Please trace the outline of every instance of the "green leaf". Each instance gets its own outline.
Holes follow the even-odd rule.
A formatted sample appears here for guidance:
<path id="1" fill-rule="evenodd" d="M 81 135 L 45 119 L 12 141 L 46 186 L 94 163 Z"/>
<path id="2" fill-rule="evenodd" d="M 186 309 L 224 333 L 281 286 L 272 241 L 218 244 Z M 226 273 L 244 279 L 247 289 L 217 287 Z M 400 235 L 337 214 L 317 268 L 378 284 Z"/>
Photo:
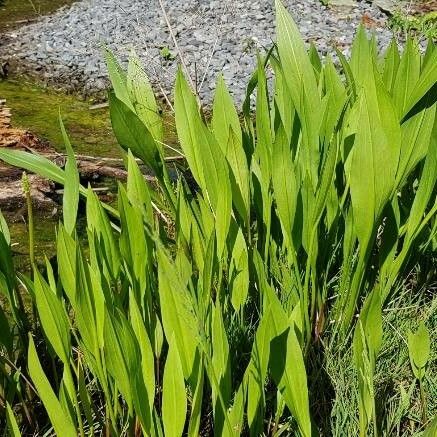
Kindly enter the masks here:
<path id="1" fill-rule="evenodd" d="M 137 385 L 137 390 L 133 389 L 134 395 L 134 401 L 136 401 L 136 410 L 140 413 L 143 420 L 143 426 L 149 434 L 152 424 L 152 414 L 155 395 L 155 372 L 154 368 L 155 362 L 152 348 L 149 337 L 145 328 L 141 313 L 134 296 L 131 291 L 129 302 L 129 310 L 132 328 L 136 336 L 140 348 L 142 377 L 142 381 Z M 143 386 L 143 380 L 145 390 L 142 391 L 138 390 L 138 386 Z"/>
<path id="2" fill-rule="evenodd" d="M 375 369 L 376 357 L 381 347 L 382 339 L 382 317 L 381 300 L 378 288 L 374 289 L 365 301 L 357 324 L 355 328 L 353 340 L 353 353 L 354 361 L 358 374 L 359 398 L 360 426 L 360 435 L 365 435 L 369 426 L 373 416 L 377 413 L 374 409 L 375 400 L 373 380 Z"/>
<path id="3" fill-rule="evenodd" d="M 96 269 L 101 270 L 108 281 L 117 277 L 120 267 L 120 256 L 118 244 L 115 238 L 111 223 L 97 195 L 90 187 L 88 190 L 86 206 L 87 227 L 91 235 L 89 239 L 90 245 L 91 258 L 96 257 Z"/>
<path id="4" fill-rule="evenodd" d="M 127 195 L 132 205 L 142 210 L 145 221 L 151 226 L 153 223 L 153 211 L 149 188 L 143 175 L 135 159 L 130 150 L 128 151 L 128 166 Z"/>
<path id="5" fill-rule="evenodd" d="M 51 161 L 43 157 L 42 156 L 19 150 L 12 150 L 1 148 L 0 151 L 0 159 L 11 165 L 40 175 L 58 183 L 63 184 L 65 179 L 65 175 L 64 171 Z"/>
<path id="6" fill-rule="evenodd" d="M 224 80 L 223 75 L 219 75 L 217 82 L 213 105 L 213 112 L 211 124 L 215 138 L 223 153 L 227 156 L 227 152 L 229 141 L 230 130 L 233 130 L 237 142 L 235 145 L 236 149 L 242 149 L 242 135 L 239 118 L 231 96 Z"/>
<path id="7" fill-rule="evenodd" d="M 310 177 L 313 188 L 317 182 L 317 175 L 319 151 L 319 133 L 321 117 L 321 102 L 314 70 L 297 27 L 280 0 L 276 0 L 277 32 L 277 44 L 279 55 L 285 75 L 285 79 L 295 106 L 298 113 L 302 128 L 302 155 L 304 166 Z"/>
<path id="8" fill-rule="evenodd" d="M 400 57 L 398 48 L 396 40 L 393 38 L 385 54 L 383 74 L 383 79 L 389 93 L 392 94 L 395 81 L 400 61 Z"/>
<path id="9" fill-rule="evenodd" d="M 270 358 L 269 365 L 273 378 L 287 405 L 297 422 L 302 436 L 307 437 L 311 437 L 311 422 L 309 410 L 309 403 L 306 371 L 301 347 L 295 331 L 294 322 L 290 325 L 289 320 L 279 300 L 269 285 L 263 290 L 266 295 L 266 301 L 270 308 L 272 316 L 271 321 L 272 338 L 270 344 Z"/>
<path id="10" fill-rule="evenodd" d="M 245 303 L 247 298 L 249 286 L 249 266 L 247 246 L 241 229 L 239 228 L 232 252 L 229 272 L 231 293 L 231 302 L 235 311 L 239 311 Z"/>
<path id="11" fill-rule="evenodd" d="M 108 371 L 114 379 L 120 392 L 126 401 L 130 414 L 133 410 L 134 392 L 138 390 L 137 383 L 142 380 L 139 376 L 142 371 L 139 347 L 132 328 L 125 317 L 119 309 L 114 315 L 106 311 L 104 323 L 105 361 Z"/>
<path id="12" fill-rule="evenodd" d="M 10 437 L 21 437 L 21 433 L 20 433 L 18 425 L 12 409 L 9 403 L 7 401 L 6 403 L 6 418 L 7 426 L 9 433 Z"/>
<path id="13" fill-rule="evenodd" d="M 0 233 L 2 234 L 7 245 L 10 245 L 11 241 L 10 240 L 10 234 L 8 226 L 6 221 L 0 209 Z"/>
<path id="14" fill-rule="evenodd" d="M 400 61 L 393 90 L 393 101 L 400 120 L 406 113 L 407 106 L 409 105 L 409 97 L 414 90 L 420 75 L 420 55 L 416 43 L 410 38 L 408 38 L 407 43 Z"/>
<path id="15" fill-rule="evenodd" d="M 219 76 L 213 106 L 212 126 L 215 138 L 227 160 L 231 170 L 231 180 L 234 204 L 243 219 L 246 221 L 249 209 L 249 174 L 246 155 L 243 148 L 242 133 L 238 116 L 230 94 L 222 76 Z"/>
<path id="16" fill-rule="evenodd" d="M 67 158 L 65 168 L 65 178 L 63 202 L 63 209 L 64 225 L 67 232 L 71 234 L 73 233 L 76 226 L 76 222 L 78 209 L 80 180 L 75 155 L 63 123 L 61 116 L 59 114 L 59 121 L 64 143 L 67 153 Z"/>
<path id="17" fill-rule="evenodd" d="M 386 203 L 395 187 L 395 178 L 399 159 L 401 138 L 400 133 L 400 126 L 390 98 L 382 86 L 379 78 L 373 76 L 368 79 L 357 103 L 360 121 L 357 126 L 350 173 L 350 187 L 354 217 L 354 223 L 358 239 L 365 250 Z"/>
<path id="18" fill-rule="evenodd" d="M 424 375 L 426 365 L 427 365 L 430 355 L 430 337 L 429 332 L 424 323 L 421 322 L 418 329 L 415 333 L 411 332 L 408 333 L 408 346 L 411 365 L 415 376 L 419 379 L 422 379 Z"/>
<path id="19" fill-rule="evenodd" d="M 143 162 L 154 170 L 158 177 L 162 176 L 162 168 L 163 164 L 160 153 L 160 150 L 152 135 L 146 126 L 139 118 L 125 103 L 120 100 L 112 93 L 109 93 L 109 99 L 110 113 L 113 130 L 118 142 L 126 151 L 130 149 L 134 155 L 140 158 Z"/>
<path id="20" fill-rule="evenodd" d="M 119 244 L 120 246 L 120 252 L 125 261 L 131 276 L 131 283 L 137 298 L 143 295 L 147 287 L 147 273 L 151 255 L 150 241 L 147 237 L 144 229 L 142 212 L 140 208 L 132 206 L 127 198 L 127 194 L 124 187 L 120 183 L 119 188 L 119 204 L 121 223 L 121 232 Z"/>
<path id="21" fill-rule="evenodd" d="M 423 69 L 420 74 L 419 78 L 412 89 L 410 89 L 410 94 L 406 100 L 404 108 L 403 116 L 405 117 L 414 107 L 431 89 L 435 89 L 437 81 L 437 50 L 434 50 L 425 64 Z"/>
<path id="22" fill-rule="evenodd" d="M 46 337 L 56 353 L 64 364 L 64 365 L 69 366 L 71 350 L 69 324 L 67 313 L 64 306 L 61 302 L 58 297 L 48 285 L 42 277 L 40 273 L 35 268 L 34 273 L 34 278 L 35 285 L 34 289 L 37 309 L 40 320 Z"/>
<path id="23" fill-rule="evenodd" d="M 435 437 L 437 434 L 437 417 L 435 417 L 432 421 L 427 427 L 422 436 L 423 437 Z"/>
<path id="24" fill-rule="evenodd" d="M 198 437 L 202 418 L 202 407 L 204 384 L 204 370 L 203 363 L 199 363 L 199 370 L 197 375 L 197 379 L 195 383 L 195 389 L 193 399 L 191 405 L 191 412 L 189 424 L 187 434 L 190 437 Z"/>
<path id="25" fill-rule="evenodd" d="M 232 198 L 228 166 L 226 159 L 215 138 L 203 122 L 200 115 L 197 101 L 181 71 L 179 70 L 176 81 L 175 94 L 175 110 L 176 126 L 181 145 L 192 173 L 202 190 L 204 196 L 215 215 L 216 223 L 217 245 L 218 255 L 221 259 L 225 245 L 230 222 L 232 202 Z"/>
<path id="26" fill-rule="evenodd" d="M 63 225 L 61 224 L 58 229 L 57 240 L 57 256 L 58 270 L 62 285 L 69 300 L 73 305 L 76 299 L 76 242 L 69 233 L 67 233 Z"/>
<path id="27" fill-rule="evenodd" d="M 273 141 L 272 137 L 271 120 L 269 104 L 269 99 L 267 86 L 267 82 L 264 64 L 260 58 L 258 60 L 258 84 L 256 100 L 256 137 L 257 141 L 255 149 L 255 155 L 258 160 L 265 184 L 269 185 L 272 174 L 272 145 Z"/>
<path id="28" fill-rule="evenodd" d="M 265 413 L 265 385 L 267 378 L 267 373 L 269 361 L 270 349 L 270 343 L 273 334 L 271 329 L 273 322 L 270 306 L 264 312 L 261 320 L 255 335 L 255 340 L 252 347 L 251 358 L 244 377 L 247 379 L 247 417 L 251 435 L 259 435 L 263 427 L 263 420 Z"/>
<path id="29" fill-rule="evenodd" d="M 113 53 L 108 49 L 106 47 L 104 53 L 108 71 L 114 92 L 117 98 L 121 101 L 132 111 L 134 111 L 134 107 L 131 101 L 127 85 L 127 77 L 125 73 L 119 64 Z"/>
<path id="30" fill-rule="evenodd" d="M 232 433 L 231 435 L 228 427 L 224 427 L 222 435 L 228 437 L 234 437 L 243 435 L 244 425 L 244 405 L 245 401 L 244 382 L 240 384 L 240 385 L 234 397 L 234 401 L 232 406 L 228 414 L 229 421 L 232 427 Z"/>
<path id="31" fill-rule="evenodd" d="M 170 339 L 168 356 L 165 364 L 163 381 L 162 408 L 162 415 L 164 426 L 165 435 L 169 437 L 179 437 L 183 434 L 187 411 L 187 402 L 185 388 L 184 378 L 181 361 L 174 335 L 174 333 Z"/>
<path id="32" fill-rule="evenodd" d="M 212 360 L 212 367 L 216 377 L 222 399 L 227 408 L 231 397 L 231 373 L 229 353 L 229 346 L 224 325 L 220 302 L 213 307 L 212 322 L 212 349 L 213 353 Z M 223 429 L 226 411 L 222 411 L 221 404 L 219 400 L 219 395 L 213 385 L 212 390 L 213 394 L 214 420 L 214 425 L 217 433 L 221 433 Z"/>
<path id="33" fill-rule="evenodd" d="M 278 213 L 281 223 L 284 237 L 288 246 L 289 250 L 293 250 L 293 244 L 292 233 L 297 204 L 298 188 L 298 184 L 296 178 L 295 170 L 287 137 L 284 127 L 281 122 L 277 131 L 275 141 L 273 147 L 273 165 L 274 171 L 272 176 L 274 196 Z"/>
<path id="34" fill-rule="evenodd" d="M 163 326 L 166 338 L 169 339 L 174 335 L 180 361 L 181 361 L 184 375 L 187 380 L 189 378 L 193 370 L 198 341 L 197 328 L 197 322 L 192 308 L 191 297 L 188 290 L 181 281 L 172 262 L 171 263 L 163 248 L 159 247 L 157 251 L 158 265 L 158 273 L 159 293 Z"/>
<path id="35" fill-rule="evenodd" d="M 41 366 L 35 347 L 33 339 L 29 334 L 28 366 L 30 376 L 37 390 L 43 404 L 47 412 L 54 429 L 57 435 L 61 435 L 67 437 L 77 437 L 76 429 L 70 419 L 70 417 L 63 409 L 59 401 L 55 395 L 51 386 Z"/>
<path id="36" fill-rule="evenodd" d="M 130 55 L 127 74 L 127 91 L 136 113 L 143 122 L 156 141 L 163 142 L 163 120 L 156 102 L 153 89 L 148 78 L 141 65 L 141 62 L 134 51 Z"/>
<path id="37" fill-rule="evenodd" d="M 429 150 L 436 112 L 436 104 L 423 110 L 410 118 L 402 124 L 401 131 L 402 135 L 400 160 L 397 172 L 397 179 L 401 185 L 408 177 L 417 165 L 427 154 Z"/>
<path id="38" fill-rule="evenodd" d="M 374 60 L 372 56 L 371 45 L 370 40 L 369 40 L 365 29 L 363 25 L 360 25 L 354 39 L 351 51 L 350 68 L 351 72 L 353 75 L 353 79 L 357 87 L 361 87 L 373 73 L 374 65 Z"/>

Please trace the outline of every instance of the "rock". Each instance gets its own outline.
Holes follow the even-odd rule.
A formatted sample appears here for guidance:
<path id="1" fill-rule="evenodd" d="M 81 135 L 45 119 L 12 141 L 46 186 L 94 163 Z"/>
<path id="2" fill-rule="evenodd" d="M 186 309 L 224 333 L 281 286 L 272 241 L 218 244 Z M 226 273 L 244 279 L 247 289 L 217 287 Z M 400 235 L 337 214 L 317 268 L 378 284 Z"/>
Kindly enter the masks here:
<path id="1" fill-rule="evenodd" d="M 18 30 L 15 38 L 6 38 L 6 42 L 0 46 L 0 60 L 10 58 L 12 52 L 23 69 L 32 72 L 48 72 L 46 80 L 71 90 L 85 90 L 87 94 L 98 93 L 107 85 L 106 67 L 102 59 L 102 42 L 125 61 L 131 47 L 136 50 L 157 90 L 163 89 L 170 96 L 174 84 L 177 60 L 165 61 L 159 53 L 164 46 L 177 55 L 158 1 L 110 0 L 100 1 L 80 0 L 48 17 L 43 17 L 38 22 L 27 25 Z M 275 27 L 273 1 L 261 0 L 227 0 L 202 2 L 198 0 L 163 0 L 189 70 L 194 73 L 194 62 L 202 75 L 214 47 L 214 55 L 204 83 L 215 83 L 215 78 L 225 65 L 242 66 L 228 70 L 236 98 L 240 104 L 249 77 L 256 65 L 256 51 L 270 46 L 274 39 Z M 381 47 L 386 47 L 391 39 L 391 33 L 385 26 L 385 16 L 377 5 L 364 0 L 354 0 L 352 7 L 349 0 L 330 0 L 347 7 L 326 7 L 318 0 L 284 0 L 299 27 L 306 42 L 316 41 L 321 53 L 325 54 L 337 38 L 342 36 L 342 49 L 347 53 L 350 48 L 354 34 L 363 17 L 370 17 Z M 209 104 L 213 98 L 208 86 L 204 86 L 207 91 L 202 97 L 205 103 Z"/>

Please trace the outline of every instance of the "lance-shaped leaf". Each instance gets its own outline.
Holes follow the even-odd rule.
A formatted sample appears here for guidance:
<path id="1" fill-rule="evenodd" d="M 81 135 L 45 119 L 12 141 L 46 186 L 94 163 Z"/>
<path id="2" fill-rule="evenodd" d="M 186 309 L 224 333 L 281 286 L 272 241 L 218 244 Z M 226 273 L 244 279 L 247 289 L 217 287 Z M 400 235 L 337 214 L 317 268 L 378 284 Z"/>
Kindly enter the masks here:
<path id="1" fill-rule="evenodd" d="M 279 55 L 285 75 L 285 80 L 298 113 L 302 127 L 302 151 L 305 167 L 310 176 L 314 188 L 317 182 L 319 135 L 321 116 L 320 111 L 321 103 L 314 70 L 297 27 L 280 0 L 276 0 L 277 44 Z"/>
<path id="2" fill-rule="evenodd" d="M 270 349 L 270 343 L 273 334 L 271 328 L 273 324 L 270 306 L 264 312 L 256 333 L 251 353 L 251 359 L 247 368 L 245 376 L 245 380 L 247 380 L 247 417 L 251 435 L 259 435 L 263 426 L 263 419 L 265 412 L 265 384 L 267 377 Z"/>
<path id="3" fill-rule="evenodd" d="M 147 76 L 141 65 L 141 61 L 133 50 L 130 57 L 128 66 L 126 82 L 127 92 L 137 115 L 143 122 L 156 141 L 163 142 L 163 120 L 156 102 L 153 89 Z"/>
<path id="4" fill-rule="evenodd" d="M 180 357 L 174 334 L 170 337 L 169 350 L 164 370 L 162 402 L 162 413 L 165 435 L 169 437 L 180 437 L 183 433 L 187 410 L 187 402 L 185 389 L 184 376 Z"/>
<path id="5" fill-rule="evenodd" d="M 19 150 L 9 150 L 1 147 L 0 152 L 0 159 L 11 165 L 40 175 L 58 183 L 63 184 L 65 179 L 65 172 L 50 160 L 42 156 Z"/>
<path id="6" fill-rule="evenodd" d="M 272 376 L 288 407 L 292 413 L 298 424 L 301 434 L 306 437 L 311 437 L 311 422 L 309 410 L 309 402 L 306 371 L 301 347 L 295 331 L 294 323 L 290 323 L 288 318 L 279 300 L 270 286 L 266 285 L 264 291 L 267 305 L 269 305 L 272 315 L 271 319 L 272 323 L 271 329 L 272 334 L 270 346 L 270 355 L 269 366 L 271 370 Z"/>
<path id="7" fill-rule="evenodd" d="M 228 162 L 231 170 L 230 174 L 233 194 L 233 200 L 236 207 L 243 219 L 246 219 L 249 209 L 249 177 L 247 159 L 243 147 L 242 133 L 238 116 L 233 101 L 222 76 L 219 76 L 213 106 L 212 129 L 219 145 Z"/>
<path id="8" fill-rule="evenodd" d="M 149 225 L 153 225 L 153 211 L 150 193 L 145 178 L 130 150 L 128 153 L 128 172 L 127 185 L 126 189 L 129 200 L 133 206 L 140 208 L 143 212 L 144 219 Z"/>
<path id="9" fill-rule="evenodd" d="M 205 125 L 200 115 L 196 98 L 190 88 L 180 69 L 176 78 L 175 98 L 175 111 L 176 125 L 179 139 L 191 171 L 215 215 L 216 225 L 218 255 L 221 259 L 225 244 L 230 222 L 232 203 L 232 193 L 229 175 L 228 164 L 223 153 L 213 135 Z"/>
<path id="10" fill-rule="evenodd" d="M 274 170 L 272 176 L 274 196 L 279 217 L 281 221 L 284 236 L 289 250 L 294 250 L 293 245 L 292 232 L 293 228 L 297 202 L 298 190 L 294 165 L 292 159 L 288 138 L 282 122 L 277 129 L 275 141 L 273 147 L 273 166 Z"/>
<path id="11" fill-rule="evenodd" d="M 129 201 L 124 187 L 120 183 L 119 188 L 119 198 L 121 225 L 120 251 L 128 267 L 131 274 L 131 282 L 135 292 L 138 296 L 143 294 L 146 288 L 147 282 L 147 273 L 151 250 L 149 241 L 147 237 L 144 229 L 142 212 L 140 208 L 132 206 Z"/>
<path id="12" fill-rule="evenodd" d="M 151 343 L 143 322 L 140 310 L 132 292 L 131 291 L 129 301 L 129 310 L 132 328 L 136 336 L 140 348 L 141 362 L 142 378 L 139 378 L 139 388 L 144 386 L 145 390 L 138 390 L 138 387 L 134 388 L 134 401 L 137 405 L 136 409 L 140 412 L 143 420 L 143 427 L 150 432 L 155 391 L 155 373 L 154 366 L 155 362 Z"/>
<path id="13" fill-rule="evenodd" d="M 222 75 L 219 75 L 217 82 L 213 105 L 213 113 L 211 122 L 211 126 L 215 137 L 223 153 L 227 156 L 227 152 L 229 141 L 230 130 L 231 128 L 237 138 L 236 139 L 238 143 L 235 145 L 237 149 L 242 149 L 242 135 L 240 123 L 233 101 Z"/>
<path id="14" fill-rule="evenodd" d="M 272 174 L 272 145 L 273 141 L 272 136 L 271 121 L 267 83 L 264 62 L 259 58 L 258 61 L 258 82 L 256 102 L 256 137 L 257 141 L 255 149 L 255 154 L 259 162 L 260 168 L 263 175 L 264 183 L 268 185 Z"/>
<path id="15" fill-rule="evenodd" d="M 223 428 L 226 412 L 222 411 L 221 401 L 219 399 L 220 394 L 226 407 L 228 406 L 231 396 L 231 372 L 229 354 L 229 346 L 226 334 L 221 307 L 219 303 L 213 308 L 212 323 L 212 349 L 213 353 L 212 360 L 212 367 L 217 379 L 219 394 L 213 385 L 214 425 L 215 423 L 216 432 L 220 433 Z"/>
<path id="16" fill-rule="evenodd" d="M 134 111 L 134 107 L 131 101 L 128 90 L 127 85 L 127 78 L 126 74 L 121 67 L 113 52 L 108 49 L 105 49 L 104 53 L 108 71 L 109 75 L 114 92 L 118 99 L 124 103 L 130 110 Z"/>
<path id="17" fill-rule="evenodd" d="M 359 400 L 360 426 L 360 436 L 365 436 L 373 416 L 377 413 L 374 409 L 375 404 L 373 380 L 376 358 L 381 346 L 382 338 L 382 320 L 381 301 L 378 289 L 374 289 L 365 302 L 355 329 L 353 341 L 353 351 L 354 361 L 358 374 Z M 374 430 L 375 434 L 378 430 Z"/>
<path id="18" fill-rule="evenodd" d="M 418 230 L 427 207 L 429 203 L 437 181 L 437 173 L 435 170 L 437 167 L 437 116 L 434 121 L 433 131 L 430 137 L 430 143 L 417 190 L 411 209 L 409 218 L 407 224 L 407 241 L 411 242 Z"/>
<path id="19" fill-rule="evenodd" d="M 134 155 L 138 157 L 147 165 L 151 167 L 158 177 L 162 179 L 164 174 L 164 165 L 159 144 L 155 140 L 145 124 L 140 119 L 135 112 L 130 109 L 125 103 L 117 98 L 114 93 L 109 93 L 109 99 L 110 113 L 113 130 L 119 144 L 126 150 L 131 150 Z"/>
<path id="20" fill-rule="evenodd" d="M 34 272 L 35 280 L 35 285 L 34 289 L 37 309 L 45 335 L 56 353 L 64 364 L 69 366 L 69 362 L 71 350 L 69 325 L 68 318 L 65 308 L 62 304 L 58 297 L 48 285 L 39 273 L 35 268 Z"/>
<path id="21" fill-rule="evenodd" d="M 430 146 L 436 111 L 436 105 L 426 108 L 410 118 L 402 124 L 401 130 L 402 138 L 399 164 L 397 172 L 397 180 L 400 185 L 405 181 L 420 161 L 426 156 Z"/>
<path id="22" fill-rule="evenodd" d="M 411 366 L 414 374 L 417 379 L 421 379 L 424 377 L 425 371 L 430 355 L 430 337 L 429 332 L 424 323 L 421 322 L 417 331 L 414 333 L 410 331 L 408 334 L 408 347 Z"/>
<path id="23" fill-rule="evenodd" d="M 389 46 L 386 51 L 384 59 L 383 78 L 385 84 L 389 93 L 392 94 L 395 81 L 400 61 L 400 56 L 399 51 L 396 40 L 393 38 Z"/>
<path id="24" fill-rule="evenodd" d="M 8 401 L 6 404 L 6 418 L 7 426 L 9 433 L 10 437 L 21 437 L 21 434 L 13 411 Z"/>
<path id="25" fill-rule="evenodd" d="M 393 92 L 393 100 L 399 119 L 401 119 L 405 112 L 409 103 L 409 96 L 413 91 L 420 75 L 420 56 L 417 45 L 411 38 L 408 38 L 407 43 L 401 58 L 394 83 Z"/>
<path id="26" fill-rule="evenodd" d="M 187 434 L 190 437 L 196 437 L 199 435 L 199 431 L 201 423 L 202 415 L 202 407 L 204 384 L 204 367 L 202 361 L 198 367 L 198 373 L 196 376 L 194 385 L 195 387 L 194 394 L 191 405 L 191 411 L 189 424 Z"/>
<path id="27" fill-rule="evenodd" d="M 358 89 L 360 87 L 367 81 L 369 76 L 371 76 L 376 64 L 376 54 L 374 50 L 374 41 L 369 39 L 364 25 L 361 24 L 359 27 L 354 39 L 351 50 L 351 57 L 349 65 L 355 84 L 354 86 Z M 342 60 L 342 66 L 345 66 Z"/>
<path id="28" fill-rule="evenodd" d="M 188 379 L 192 373 L 198 341 L 197 338 L 197 323 L 192 306 L 191 297 L 188 290 L 181 281 L 173 264 L 169 259 L 163 248 L 159 247 L 157 252 L 158 262 L 158 275 L 159 291 L 163 328 L 167 339 L 171 338 L 174 333 L 179 358 L 182 364 L 183 372 L 186 379 Z"/>
<path id="29" fill-rule="evenodd" d="M 142 380 L 139 376 L 142 372 L 139 347 L 132 328 L 125 317 L 119 309 L 114 315 L 107 312 L 105 315 L 104 332 L 105 350 L 105 360 L 107 368 L 109 372 L 117 383 L 118 388 L 126 401 L 130 413 L 132 413 L 135 396 L 134 392 L 141 392 L 137 386 Z M 149 402 L 146 398 L 142 400 Z"/>
<path id="30" fill-rule="evenodd" d="M 116 278 L 120 268 L 120 255 L 118 246 L 113 234 L 113 230 L 109 219 L 97 195 L 89 187 L 86 205 L 87 226 L 91 234 L 90 243 L 90 250 L 97 260 L 99 270 L 102 269 L 104 274 L 109 278 Z"/>
<path id="31" fill-rule="evenodd" d="M 434 49 L 429 55 L 417 81 L 414 87 L 410 90 L 410 94 L 405 104 L 403 116 L 405 117 L 426 94 L 436 89 L 437 77 L 437 50 Z M 434 104 L 436 100 L 436 91 L 433 94 Z"/>
<path id="32" fill-rule="evenodd" d="M 64 143 L 67 153 L 67 158 L 65 168 L 65 178 L 63 202 L 63 211 L 64 225 L 67 232 L 71 233 L 75 230 L 78 209 L 80 180 L 75 155 L 63 123 L 61 116 L 59 116 L 59 121 Z"/>
<path id="33" fill-rule="evenodd" d="M 36 351 L 33 339 L 29 334 L 28 366 L 29 368 L 29 373 L 35 387 L 47 412 L 56 434 L 68 437 L 77 437 L 76 429 L 70 419 L 70 417 L 63 409 L 59 400 L 56 396 L 43 370 Z"/>
<path id="34" fill-rule="evenodd" d="M 357 103 L 360 122 L 357 125 L 350 174 L 350 187 L 354 216 L 354 220 L 357 236 L 364 249 L 366 247 L 381 213 L 395 186 L 395 178 L 399 159 L 401 138 L 399 122 L 390 99 L 381 82 L 376 71 L 372 77 L 368 78 Z"/>

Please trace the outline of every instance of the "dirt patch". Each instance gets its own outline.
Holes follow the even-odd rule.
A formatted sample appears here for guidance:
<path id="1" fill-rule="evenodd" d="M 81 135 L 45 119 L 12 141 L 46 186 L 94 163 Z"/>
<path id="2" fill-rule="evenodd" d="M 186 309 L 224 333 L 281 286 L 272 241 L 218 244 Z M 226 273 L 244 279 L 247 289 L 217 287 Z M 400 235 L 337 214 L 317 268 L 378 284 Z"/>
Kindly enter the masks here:
<path id="1" fill-rule="evenodd" d="M 437 0 L 425 0 L 423 1 L 418 1 L 413 3 L 411 7 L 414 14 L 425 14 L 433 12 L 437 12 Z"/>

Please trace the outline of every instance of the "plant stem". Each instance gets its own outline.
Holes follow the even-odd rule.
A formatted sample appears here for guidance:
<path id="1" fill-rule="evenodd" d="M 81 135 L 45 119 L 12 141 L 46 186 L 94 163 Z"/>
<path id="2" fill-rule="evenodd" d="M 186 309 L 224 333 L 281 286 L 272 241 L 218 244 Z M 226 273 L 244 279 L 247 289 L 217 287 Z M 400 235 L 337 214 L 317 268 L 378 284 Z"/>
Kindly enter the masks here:
<path id="1" fill-rule="evenodd" d="M 422 414 L 422 419 L 423 425 L 425 425 L 427 421 L 427 409 L 426 398 L 424 390 L 422 378 L 420 378 L 419 381 L 420 396 L 421 400 Z"/>
<path id="2" fill-rule="evenodd" d="M 34 228 L 33 211 L 31 193 L 29 180 L 27 174 L 23 171 L 22 180 L 22 185 L 26 200 L 28 216 L 28 221 L 29 243 L 29 253 L 32 269 L 35 265 L 34 244 Z"/>

